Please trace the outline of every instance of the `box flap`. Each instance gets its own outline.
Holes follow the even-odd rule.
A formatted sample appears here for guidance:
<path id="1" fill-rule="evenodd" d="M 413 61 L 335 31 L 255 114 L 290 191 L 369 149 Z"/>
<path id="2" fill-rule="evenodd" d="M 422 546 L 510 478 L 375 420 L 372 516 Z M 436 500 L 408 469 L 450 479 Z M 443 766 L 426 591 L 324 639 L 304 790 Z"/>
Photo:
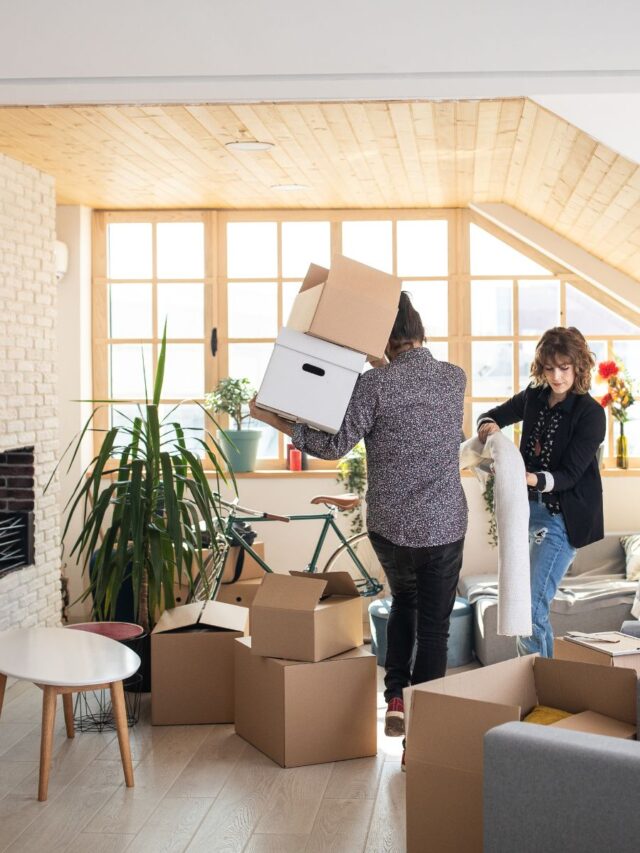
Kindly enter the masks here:
<path id="1" fill-rule="evenodd" d="M 273 573 L 266 573 L 254 599 L 253 607 L 264 607 L 310 611 L 314 610 L 324 592 L 327 582 L 321 577 L 303 573 L 301 577 L 292 577 L 288 575 Z"/>
<path id="2" fill-rule="evenodd" d="M 633 725 L 637 722 L 636 701 L 637 675 L 633 669 L 606 667 L 596 664 L 541 658 L 536 658 L 534 662 L 534 676 L 539 703 L 574 713 L 590 710 Z"/>
<path id="3" fill-rule="evenodd" d="M 352 576 L 346 571 L 342 572 L 313 573 L 296 571 L 290 571 L 290 575 L 296 577 L 301 577 L 319 580 L 323 580 L 326 584 L 322 597 L 337 596 L 349 597 L 360 596 Z"/>
<path id="4" fill-rule="evenodd" d="M 191 604 L 183 605 L 164 611 L 152 632 L 153 634 L 157 634 L 197 625 L 204 605 L 202 601 Z"/>
<path id="5" fill-rule="evenodd" d="M 407 734 L 407 757 L 450 768 L 478 772 L 482 772 L 483 736 L 488 730 L 502 723 L 520 720 L 522 707 L 518 704 L 510 705 L 454 696 L 436 692 L 430 693 L 413 691 L 412 696 L 411 721 Z"/>
<path id="6" fill-rule="evenodd" d="M 364 366 L 367 357 L 360 352 L 302 332 L 286 326 L 280 329 L 276 342 L 276 346 L 283 346 L 319 361 L 326 362 L 360 373 Z"/>
<path id="7" fill-rule="evenodd" d="M 349 258 L 342 255 L 333 255 L 331 265 L 326 281 L 327 290 L 349 290 L 365 300 L 374 302 L 388 307 L 393 310 L 392 325 L 397 312 L 401 283 L 397 277 Z"/>
<path id="8" fill-rule="evenodd" d="M 206 601 L 200 617 L 199 624 L 219 628 L 224 630 L 241 632 L 242 634 L 246 635 L 248 631 L 248 624 L 249 616 L 248 609 L 231 604 L 215 601 Z"/>
<path id="9" fill-rule="evenodd" d="M 560 720 L 553 724 L 554 728 L 606 735 L 626 739 L 631 739 L 635 737 L 636 730 L 635 726 L 592 711 L 585 711 Z"/>
<path id="10" fill-rule="evenodd" d="M 299 292 L 303 292 L 325 282 L 329 274 L 329 270 L 319 265 L 311 263 L 300 288 Z"/>

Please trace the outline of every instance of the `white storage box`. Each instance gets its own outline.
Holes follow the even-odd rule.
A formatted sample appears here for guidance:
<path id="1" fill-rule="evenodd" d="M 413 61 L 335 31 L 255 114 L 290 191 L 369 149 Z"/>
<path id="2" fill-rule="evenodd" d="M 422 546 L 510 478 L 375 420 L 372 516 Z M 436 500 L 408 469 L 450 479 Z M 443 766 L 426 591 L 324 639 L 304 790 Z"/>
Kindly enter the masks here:
<path id="1" fill-rule="evenodd" d="M 333 434 L 340 428 L 357 379 L 364 367 L 366 356 L 360 353 L 288 328 L 281 328 L 257 397 L 257 404 L 261 407 L 278 413 L 287 419 L 302 423 Z"/>

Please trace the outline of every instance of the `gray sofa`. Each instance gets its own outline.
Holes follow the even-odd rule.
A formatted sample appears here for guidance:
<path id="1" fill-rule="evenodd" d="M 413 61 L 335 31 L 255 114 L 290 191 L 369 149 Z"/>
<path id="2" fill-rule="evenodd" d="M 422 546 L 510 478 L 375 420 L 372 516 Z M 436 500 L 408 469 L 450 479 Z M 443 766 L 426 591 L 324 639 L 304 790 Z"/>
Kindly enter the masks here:
<path id="1" fill-rule="evenodd" d="M 629 618 L 638 582 L 625 581 L 625 555 L 619 540 L 624 533 L 608 533 L 604 539 L 579 550 L 552 604 L 551 619 L 554 632 L 558 637 L 570 630 L 593 631 L 619 630 L 623 621 Z M 516 657 L 516 642 L 514 637 L 497 636 L 497 575 L 484 575 L 460 576 L 459 593 L 473 605 L 474 640 L 476 658 L 486 665 Z"/>
<path id="2" fill-rule="evenodd" d="M 493 728 L 484 736 L 484 763 L 483 786 L 484 810 L 484 852 L 489 853 L 635 853 L 640 849 L 640 810 L 637 805 L 640 788 L 640 742 L 515 722 Z"/>

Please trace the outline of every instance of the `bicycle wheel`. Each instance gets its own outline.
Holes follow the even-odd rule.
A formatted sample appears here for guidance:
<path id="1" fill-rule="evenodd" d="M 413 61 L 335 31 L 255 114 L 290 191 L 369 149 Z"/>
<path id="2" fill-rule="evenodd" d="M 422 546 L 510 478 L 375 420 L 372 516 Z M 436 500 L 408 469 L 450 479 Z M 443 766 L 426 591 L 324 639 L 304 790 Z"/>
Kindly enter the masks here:
<path id="1" fill-rule="evenodd" d="M 203 571 L 198 574 L 194 582 L 193 590 L 188 599 L 189 602 L 208 600 L 212 599 L 218 590 L 220 584 L 215 582 L 221 578 L 229 550 L 229 543 L 222 535 L 219 540 L 217 549 L 211 553 L 209 557 L 204 561 Z"/>
<path id="2" fill-rule="evenodd" d="M 336 549 L 327 560 L 322 572 L 335 571 L 347 571 L 352 577 L 361 595 L 368 597 L 381 597 L 384 593 L 384 573 L 366 532 L 362 532 L 351 537 Z"/>

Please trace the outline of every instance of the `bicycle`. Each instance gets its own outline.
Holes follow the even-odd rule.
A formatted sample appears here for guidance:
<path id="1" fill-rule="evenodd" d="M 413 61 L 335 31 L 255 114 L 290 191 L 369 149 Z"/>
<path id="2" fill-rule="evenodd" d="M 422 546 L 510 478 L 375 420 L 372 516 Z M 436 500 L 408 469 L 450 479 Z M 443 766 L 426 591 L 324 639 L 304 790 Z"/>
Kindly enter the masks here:
<path id="1" fill-rule="evenodd" d="M 383 592 L 383 584 L 369 572 L 365 564 L 377 562 L 365 531 L 346 538 L 336 523 L 337 513 L 359 506 L 360 500 L 357 496 L 347 494 L 338 496 L 319 495 L 310 500 L 313 505 L 325 504 L 328 511 L 324 513 L 314 513 L 284 516 L 239 506 L 237 498 L 230 502 L 219 499 L 219 505 L 227 511 L 217 535 L 216 547 L 205 561 L 202 571 L 195 580 L 189 600 L 193 601 L 214 599 L 218 593 L 229 552 L 232 546 L 238 546 L 251 556 L 265 572 L 274 572 L 267 562 L 243 539 L 234 526 L 234 522 L 241 521 L 253 523 L 274 522 L 322 521 L 322 526 L 310 560 L 303 571 L 317 573 L 321 552 L 329 531 L 332 530 L 341 543 L 331 554 L 320 571 L 324 573 L 331 570 L 346 570 L 351 572 L 360 595 L 364 597 L 373 597 Z"/>

